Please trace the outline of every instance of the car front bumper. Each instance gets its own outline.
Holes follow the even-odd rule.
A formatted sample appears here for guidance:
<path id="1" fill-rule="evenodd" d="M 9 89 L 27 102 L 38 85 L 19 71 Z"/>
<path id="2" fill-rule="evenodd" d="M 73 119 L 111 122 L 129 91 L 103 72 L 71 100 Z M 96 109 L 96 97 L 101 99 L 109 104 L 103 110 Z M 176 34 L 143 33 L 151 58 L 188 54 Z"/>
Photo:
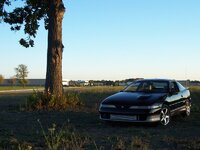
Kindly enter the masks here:
<path id="1" fill-rule="evenodd" d="M 109 110 L 99 111 L 100 113 L 100 119 L 105 121 L 109 121 L 126 122 L 156 122 L 160 121 L 160 108 L 156 109 L 148 110 L 139 110 L 125 111 Z"/>

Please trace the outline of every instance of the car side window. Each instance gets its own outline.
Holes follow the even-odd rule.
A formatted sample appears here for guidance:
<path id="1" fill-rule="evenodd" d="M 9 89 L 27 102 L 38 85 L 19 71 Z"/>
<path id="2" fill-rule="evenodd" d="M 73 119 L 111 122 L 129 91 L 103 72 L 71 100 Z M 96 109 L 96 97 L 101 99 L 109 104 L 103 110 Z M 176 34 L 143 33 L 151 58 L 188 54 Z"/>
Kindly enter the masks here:
<path id="1" fill-rule="evenodd" d="M 175 92 L 179 92 L 179 89 L 176 83 L 177 82 L 172 82 L 171 85 L 171 91 Z"/>
<path id="2" fill-rule="evenodd" d="M 140 82 L 136 82 L 130 85 L 123 90 L 126 92 L 133 92 L 137 91 L 138 87 L 141 83 Z"/>
<path id="3" fill-rule="evenodd" d="M 184 91 L 186 88 L 178 82 L 176 82 L 178 86 L 180 91 Z"/>

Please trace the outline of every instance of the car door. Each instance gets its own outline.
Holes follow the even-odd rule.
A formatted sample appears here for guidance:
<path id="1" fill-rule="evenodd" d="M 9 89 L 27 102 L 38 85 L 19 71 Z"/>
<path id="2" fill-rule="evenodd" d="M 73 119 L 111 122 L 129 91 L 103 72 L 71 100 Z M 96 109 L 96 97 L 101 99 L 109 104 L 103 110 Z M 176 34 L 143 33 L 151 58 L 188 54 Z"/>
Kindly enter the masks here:
<path id="1" fill-rule="evenodd" d="M 189 89 L 187 89 L 184 87 L 178 82 L 176 82 L 180 91 L 181 97 L 181 102 L 182 100 L 181 107 L 184 108 L 185 108 L 186 100 L 190 99 L 190 94 L 188 90 Z"/>
<path id="2" fill-rule="evenodd" d="M 174 113 L 180 109 L 182 105 L 182 96 L 180 91 L 178 87 L 176 82 L 174 81 L 170 83 L 170 97 L 169 95 L 170 102 L 169 100 L 170 104 L 170 109 L 172 113 Z"/>

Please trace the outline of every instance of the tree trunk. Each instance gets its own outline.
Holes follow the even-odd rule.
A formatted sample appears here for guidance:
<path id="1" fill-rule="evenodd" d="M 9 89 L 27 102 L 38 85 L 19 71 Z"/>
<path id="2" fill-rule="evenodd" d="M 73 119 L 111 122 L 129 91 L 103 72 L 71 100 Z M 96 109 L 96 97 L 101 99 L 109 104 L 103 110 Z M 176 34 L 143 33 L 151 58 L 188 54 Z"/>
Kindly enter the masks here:
<path id="1" fill-rule="evenodd" d="M 65 10 L 64 4 L 63 4 L 62 0 L 50 0 L 49 3 L 49 10 L 48 15 L 49 19 L 48 32 L 48 43 L 47 62 L 46 80 L 45 87 L 45 92 L 48 94 L 52 94 L 58 97 L 60 97 L 63 95 L 62 78 L 62 54 L 63 50 L 62 37 L 62 22 Z"/>

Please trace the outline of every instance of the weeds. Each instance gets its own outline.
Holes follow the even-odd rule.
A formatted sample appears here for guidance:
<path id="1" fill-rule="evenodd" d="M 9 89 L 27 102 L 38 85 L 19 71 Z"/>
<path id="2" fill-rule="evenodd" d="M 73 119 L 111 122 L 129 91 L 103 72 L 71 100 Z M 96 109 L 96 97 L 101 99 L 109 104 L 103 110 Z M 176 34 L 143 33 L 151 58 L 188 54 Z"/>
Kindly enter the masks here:
<path id="1" fill-rule="evenodd" d="M 32 146 L 28 145 L 20 144 L 18 144 L 18 150 L 32 150 Z"/>
<path id="2" fill-rule="evenodd" d="M 117 138 L 117 140 L 116 145 L 115 143 L 112 147 L 112 150 L 125 150 L 126 148 L 126 143 L 124 142 L 125 141 L 120 138 Z"/>
<path id="3" fill-rule="evenodd" d="M 52 150 L 64 149 L 69 150 L 80 150 L 84 149 L 84 146 L 89 145 L 91 144 L 91 140 L 89 140 L 89 138 L 82 136 L 75 132 L 68 126 L 64 128 L 64 126 L 59 130 L 57 129 L 55 124 L 54 123 L 50 129 L 49 127 L 47 132 L 46 133 L 40 121 L 38 120 L 39 123 L 42 130 L 43 135 L 45 140 L 45 144 L 47 147 L 47 149 Z"/>
<path id="4" fill-rule="evenodd" d="M 168 137 L 164 137 L 163 140 L 164 142 L 171 143 L 178 149 L 200 149 L 200 138 L 182 138 L 178 139 L 180 138 Z"/>
<path id="5" fill-rule="evenodd" d="M 77 93 L 68 93 L 65 95 L 61 97 L 57 97 L 53 95 L 49 95 L 42 92 L 36 91 L 34 91 L 32 95 L 28 96 L 27 101 L 26 108 L 29 110 L 60 110 L 73 109 L 79 106 L 83 105 L 79 98 L 79 94 Z"/>
<path id="6" fill-rule="evenodd" d="M 147 150 L 149 149 L 149 145 L 143 141 L 142 140 L 140 137 L 134 136 L 136 137 L 132 137 L 131 141 L 127 142 L 128 141 L 122 138 L 117 137 L 116 140 L 116 142 L 111 141 L 111 143 L 115 143 L 116 144 L 112 145 L 111 149 L 114 150 Z"/>
<path id="7" fill-rule="evenodd" d="M 32 146 L 31 144 L 26 142 L 22 142 L 18 141 L 19 140 L 13 137 L 10 138 L 7 138 L 3 140 L 0 140 L 0 149 L 8 150 L 12 149 L 10 150 L 32 150 Z"/>
<path id="8" fill-rule="evenodd" d="M 131 144 L 130 149 L 132 150 L 137 149 L 148 150 L 149 149 L 149 145 L 143 141 L 142 140 L 142 139 L 136 136 L 137 137 L 133 137 L 131 141 Z"/>
<path id="9" fill-rule="evenodd" d="M 45 131 L 40 121 L 38 119 L 38 122 L 42 130 L 43 135 L 45 140 L 45 142 L 49 150 L 57 150 L 61 144 L 61 140 L 64 135 L 64 133 L 62 129 L 60 131 L 56 131 L 56 126 L 54 123 L 50 129 L 49 127 L 47 134 Z"/>
<path id="10" fill-rule="evenodd" d="M 150 146 L 139 137 L 134 137 L 133 136 L 131 140 L 129 140 L 119 137 L 112 138 L 108 137 L 107 143 L 109 143 L 106 147 L 102 146 L 103 145 L 98 146 L 95 141 L 95 140 L 86 136 L 83 136 L 76 132 L 74 128 L 69 125 L 63 126 L 61 129 L 57 128 L 55 124 L 52 124 L 52 127 L 51 127 L 46 130 L 43 127 L 40 121 L 38 119 L 38 122 L 42 131 L 43 138 L 42 141 L 44 141 L 44 146 L 42 147 L 43 149 L 54 150 L 61 150 L 59 149 L 68 150 L 83 150 L 87 149 L 96 150 L 103 150 L 107 149 L 116 150 L 148 150 Z M 18 149 L 21 150 L 31 150 L 33 146 L 27 145 L 20 145 L 19 143 Z"/>

